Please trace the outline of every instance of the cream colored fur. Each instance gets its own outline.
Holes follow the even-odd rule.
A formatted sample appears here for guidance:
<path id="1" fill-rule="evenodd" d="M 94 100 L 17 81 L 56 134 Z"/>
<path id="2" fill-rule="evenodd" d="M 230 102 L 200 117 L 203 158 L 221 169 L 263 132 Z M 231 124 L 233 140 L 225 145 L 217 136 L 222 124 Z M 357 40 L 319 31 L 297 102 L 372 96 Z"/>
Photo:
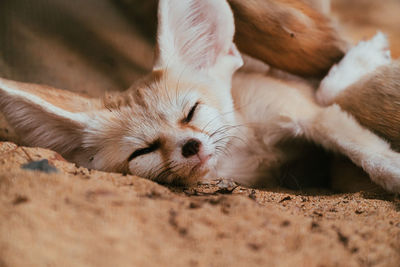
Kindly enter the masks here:
<path id="1" fill-rule="evenodd" d="M 159 14 L 161 22 L 158 41 L 158 59 L 152 74 L 124 93 L 106 96 L 99 106 L 99 99 L 87 100 L 93 108 L 87 110 L 67 111 L 40 96 L 33 96 L 28 85 L 0 80 L 0 109 L 26 143 L 51 148 L 86 167 L 109 171 L 128 172 L 162 182 L 172 182 L 189 183 L 207 177 L 223 176 L 248 184 L 261 179 L 273 183 L 282 165 L 293 156 L 281 149 L 279 143 L 290 138 L 301 138 L 310 140 L 328 149 L 342 153 L 369 173 L 372 180 L 390 191 L 400 192 L 400 154 L 393 152 L 387 143 L 363 127 L 336 106 L 320 107 L 314 99 L 314 87 L 299 78 L 290 80 L 255 72 L 239 73 L 232 75 L 243 62 L 233 42 L 234 27 L 231 10 L 225 0 L 161 0 Z M 200 144 L 197 150 L 189 156 L 184 156 L 184 146 L 194 139 Z M 193 109 L 193 117 L 188 118 Z M 171 7 L 179 5 L 177 9 Z M 215 10 L 219 10 L 217 17 Z"/>
<path id="2" fill-rule="evenodd" d="M 322 81 L 319 89 L 317 93 L 317 98 L 320 104 L 327 105 L 334 103 L 334 98 L 341 92 L 355 83 L 365 76 L 374 72 L 380 67 L 391 63 L 391 57 L 387 38 L 383 33 L 379 32 L 370 41 L 362 41 L 356 46 L 349 50 L 340 63 L 332 67 L 327 76 Z"/>

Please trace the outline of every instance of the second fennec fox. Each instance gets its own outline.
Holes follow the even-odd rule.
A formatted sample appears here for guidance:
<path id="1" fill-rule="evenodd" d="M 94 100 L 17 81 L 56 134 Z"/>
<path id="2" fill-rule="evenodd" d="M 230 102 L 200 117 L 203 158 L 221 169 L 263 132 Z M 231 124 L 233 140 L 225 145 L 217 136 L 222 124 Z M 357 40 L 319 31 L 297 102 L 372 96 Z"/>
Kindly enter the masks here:
<path id="1" fill-rule="evenodd" d="M 54 89 L 0 79 L 0 109 L 27 145 L 50 148 L 60 153 L 70 160 L 87 167 L 107 171 L 126 172 L 162 182 L 190 183 L 206 177 L 224 176 L 248 184 L 262 179 L 273 184 L 285 162 L 301 155 L 280 146 L 281 142 L 293 138 L 301 138 L 313 141 L 327 149 L 343 153 L 368 173 L 373 181 L 391 191 L 400 192 L 400 154 L 391 150 L 389 144 L 364 127 L 337 106 L 320 107 L 314 99 L 314 89 L 305 82 L 299 80 L 287 81 L 257 73 L 234 73 L 242 64 L 242 59 L 233 41 L 234 25 L 232 13 L 227 2 L 223 0 L 161 0 L 159 8 L 158 58 L 151 74 L 124 93 L 108 95 L 101 99 L 91 99 Z"/>
<path id="2" fill-rule="evenodd" d="M 320 103 L 324 105 L 329 105 L 336 102 L 344 110 L 351 114 L 364 126 L 370 129 L 380 136 L 384 139 L 389 141 L 393 149 L 400 152 L 400 60 L 392 60 L 389 49 L 389 44 L 385 35 L 378 33 L 375 37 L 368 41 L 363 41 L 349 51 L 341 62 L 333 67 L 328 75 L 322 82 L 320 88 L 317 93 L 317 97 Z"/>

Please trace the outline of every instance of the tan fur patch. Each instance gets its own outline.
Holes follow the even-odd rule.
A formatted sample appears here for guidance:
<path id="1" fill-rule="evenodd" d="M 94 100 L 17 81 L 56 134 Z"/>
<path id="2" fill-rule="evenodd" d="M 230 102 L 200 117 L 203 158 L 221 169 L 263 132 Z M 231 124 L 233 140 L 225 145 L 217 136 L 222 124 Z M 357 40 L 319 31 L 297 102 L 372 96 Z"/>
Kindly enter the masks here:
<path id="1" fill-rule="evenodd" d="M 145 105 L 144 97 L 145 98 L 143 90 L 147 90 L 151 88 L 156 83 L 160 81 L 164 75 L 164 72 L 161 70 L 156 70 L 135 82 L 129 89 L 121 93 L 119 92 L 106 93 L 102 100 L 103 106 L 108 109 L 118 109 L 124 106 L 128 106 L 132 107 L 133 102 L 134 103 L 141 106 Z"/>
<path id="2" fill-rule="evenodd" d="M 321 77 L 326 74 L 332 65 L 343 57 L 346 45 L 337 34 L 330 22 L 327 18 L 305 3 L 297 0 L 253 0 L 249 1 L 233 0 L 229 1 L 235 15 L 236 25 L 236 32 L 235 41 L 241 51 L 264 61 L 272 66 L 298 75 L 307 76 Z"/>
<path id="3" fill-rule="evenodd" d="M 400 151 L 400 59 L 388 66 L 382 67 L 374 74 L 369 76 L 342 92 L 335 101 L 346 111 L 353 115 L 360 123 L 373 131 L 391 143 L 393 148 Z"/>
<path id="4" fill-rule="evenodd" d="M 180 125 L 179 125 L 181 129 L 189 129 L 193 131 L 193 132 L 204 133 L 209 136 L 210 136 L 210 133 L 206 132 L 207 131 L 202 130 L 197 127 L 190 124 L 180 123 Z"/>

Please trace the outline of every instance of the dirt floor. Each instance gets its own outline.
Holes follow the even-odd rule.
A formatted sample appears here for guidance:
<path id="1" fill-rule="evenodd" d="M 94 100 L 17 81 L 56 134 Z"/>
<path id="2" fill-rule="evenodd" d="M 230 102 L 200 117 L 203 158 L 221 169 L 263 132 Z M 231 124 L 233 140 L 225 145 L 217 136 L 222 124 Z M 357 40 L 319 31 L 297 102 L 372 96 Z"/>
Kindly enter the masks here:
<path id="1" fill-rule="evenodd" d="M 136 177 L 105 173 L 79 168 L 65 161 L 56 153 L 42 149 L 18 147 L 11 143 L 3 142 L 0 146 L 0 266 L 207 266 L 398 266 L 400 259 L 400 199 L 388 194 L 355 193 L 351 194 L 335 194 L 325 191 L 304 192 L 268 191 L 249 189 L 222 180 L 192 188 L 170 188 Z M 21 170 L 21 165 L 30 160 L 48 159 L 50 164 L 57 167 L 58 173 L 47 174 L 36 171 Z"/>
<path id="2" fill-rule="evenodd" d="M 222 179 L 190 188 L 179 188 L 160 185 L 141 178 L 100 172 L 79 167 L 66 161 L 57 153 L 43 149 L 18 146 L 9 140 L 17 141 L 9 127 L 0 119 L 0 156 L 0 267 L 23 266 L 400 266 L 400 197 L 391 194 L 366 192 L 359 190 L 353 193 L 339 193 L 326 189 L 291 191 L 282 189 L 266 190 L 246 188 Z M 126 19 L 104 1 L 86 0 L 73 7 L 60 0 L 44 1 L 57 12 L 50 17 L 51 26 L 42 9 L 23 0 L 4 1 L 11 12 L 2 13 L 0 4 L 0 17 L 7 20 L 12 30 L 4 31 L 4 27 L 0 27 L 0 35 L 9 38 L 10 42 L 0 42 L 0 76 L 31 82 L 40 82 L 67 89 L 96 95 L 107 90 L 117 90 L 125 87 L 149 68 L 152 57 L 151 51 L 144 39 L 132 38 L 137 32 Z M 353 41 L 371 36 L 378 28 L 387 31 L 392 42 L 393 56 L 400 57 L 400 0 L 386 0 L 384 5 L 372 0 L 360 0 L 354 1 L 334 0 L 333 12 L 341 30 Z M 29 162 L 48 159 L 40 166 L 24 165 Z M 85 13 L 93 4 L 98 1 L 96 12 Z M 71 28 L 58 26 L 67 19 Z M 73 45 L 79 39 L 83 45 L 78 47 Z M 40 16 L 42 21 L 35 20 L 35 16 Z M 111 20 L 101 21 L 106 16 Z"/>

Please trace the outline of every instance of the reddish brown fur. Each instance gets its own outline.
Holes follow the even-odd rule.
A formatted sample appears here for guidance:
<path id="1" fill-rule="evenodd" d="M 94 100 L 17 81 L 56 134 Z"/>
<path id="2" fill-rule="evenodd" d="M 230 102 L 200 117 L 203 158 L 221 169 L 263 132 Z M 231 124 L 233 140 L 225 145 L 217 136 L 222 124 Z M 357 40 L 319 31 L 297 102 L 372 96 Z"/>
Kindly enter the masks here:
<path id="1" fill-rule="evenodd" d="M 391 143 L 393 148 L 400 152 L 400 59 L 388 66 L 382 67 L 374 74 L 365 78 L 341 93 L 335 101 L 345 110 L 354 116 L 360 123 L 373 131 Z"/>
<path id="2" fill-rule="evenodd" d="M 191 130 L 195 132 L 204 133 L 208 135 L 209 137 L 210 135 L 210 133 L 206 131 L 202 130 L 197 127 L 193 125 L 182 123 L 181 122 L 180 126 L 183 130 L 184 129 L 186 128 Z"/>
<path id="3" fill-rule="evenodd" d="M 243 52 L 260 59 L 272 66 L 298 75 L 305 76 L 321 77 L 325 75 L 332 65 L 343 57 L 346 45 L 337 34 L 331 25 L 330 21 L 323 15 L 304 2 L 296 0 L 251 0 L 247 1 L 235 0 L 229 0 L 235 15 L 236 25 L 236 35 L 235 40 L 240 50 Z"/>

